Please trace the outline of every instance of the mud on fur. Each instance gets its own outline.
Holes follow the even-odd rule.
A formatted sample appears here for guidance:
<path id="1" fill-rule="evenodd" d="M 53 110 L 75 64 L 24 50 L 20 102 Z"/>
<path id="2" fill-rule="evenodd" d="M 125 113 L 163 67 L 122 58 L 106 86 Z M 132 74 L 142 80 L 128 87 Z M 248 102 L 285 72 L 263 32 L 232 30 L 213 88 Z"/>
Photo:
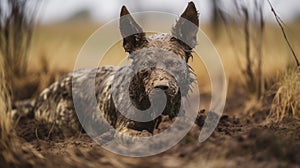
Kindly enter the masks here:
<path id="1" fill-rule="evenodd" d="M 24 102 L 16 103 L 14 108 L 15 118 L 22 117 L 34 118 L 39 121 L 49 123 L 53 123 L 60 127 L 80 131 L 82 128 L 81 124 L 89 124 L 88 122 L 92 120 L 96 123 L 102 116 L 111 126 L 120 131 L 146 131 L 151 134 L 160 123 L 163 117 L 167 117 L 170 121 L 178 115 L 181 103 L 181 97 L 186 95 L 190 89 L 190 85 L 195 79 L 192 69 L 187 64 L 197 43 L 196 37 L 199 25 L 198 13 L 193 2 L 190 2 L 170 33 L 155 34 L 150 36 L 146 36 L 142 29 L 134 20 L 125 6 L 122 7 L 120 16 L 120 31 L 123 38 L 123 47 L 125 51 L 129 53 L 128 58 L 133 62 L 129 65 L 120 67 L 106 66 L 93 69 L 78 70 L 67 75 L 43 91 L 37 99 Z M 120 87 L 126 78 L 140 68 L 140 70 L 134 74 L 129 86 L 130 101 L 134 107 L 140 110 L 145 110 L 151 108 L 151 96 L 153 89 L 158 89 L 163 90 L 167 98 L 167 105 L 161 115 L 151 121 L 145 122 L 139 122 L 128 119 L 121 114 L 115 106 L 112 96 L 112 83 L 116 81 Z M 97 101 L 97 109 L 89 107 L 90 97 L 76 89 L 72 84 L 76 83 L 76 85 L 82 88 L 88 88 L 92 83 L 85 82 L 95 78 L 95 94 Z M 74 105 L 74 101 L 82 103 L 79 110 L 85 111 L 82 116 L 87 123 L 80 123 L 75 112 Z M 122 93 L 119 93 L 119 101 L 123 101 Z M 76 94 L 76 100 L 73 100 L 73 94 Z"/>

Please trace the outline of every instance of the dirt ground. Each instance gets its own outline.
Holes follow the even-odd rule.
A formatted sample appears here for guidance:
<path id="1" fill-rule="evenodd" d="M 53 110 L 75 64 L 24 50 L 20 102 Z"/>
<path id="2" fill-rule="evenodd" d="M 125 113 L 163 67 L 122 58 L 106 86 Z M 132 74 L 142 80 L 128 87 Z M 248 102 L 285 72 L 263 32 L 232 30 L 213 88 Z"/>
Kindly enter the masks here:
<path id="1" fill-rule="evenodd" d="M 268 114 L 268 98 L 265 99 L 265 104 L 253 106 L 247 112 L 245 106 L 242 93 L 235 93 L 228 97 L 225 110 L 215 131 L 205 142 L 201 143 L 197 141 L 204 119 L 206 118 L 207 112 L 200 111 L 195 125 L 180 143 L 163 153 L 154 156 L 141 158 L 133 158 L 116 155 L 102 148 L 93 141 L 89 136 L 84 133 L 67 134 L 62 132 L 54 127 L 42 124 L 32 120 L 21 120 L 16 127 L 17 134 L 24 139 L 24 145 L 29 145 L 38 151 L 43 157 L 42 161 L 36 163 L 36 167 L 44 166 L 51 167 L 114 167 L 119 168 L 136 167 L 140 168 L 157 167 L 166 167 L 170 168 L 175 167 L 244 167 L 262 167 L 266 168 L 283 167 L 300 167 L 300 123 L 292 118 L 286 118 L 282 121 L 278 123 L 266 122 L 266 118 Z"/>

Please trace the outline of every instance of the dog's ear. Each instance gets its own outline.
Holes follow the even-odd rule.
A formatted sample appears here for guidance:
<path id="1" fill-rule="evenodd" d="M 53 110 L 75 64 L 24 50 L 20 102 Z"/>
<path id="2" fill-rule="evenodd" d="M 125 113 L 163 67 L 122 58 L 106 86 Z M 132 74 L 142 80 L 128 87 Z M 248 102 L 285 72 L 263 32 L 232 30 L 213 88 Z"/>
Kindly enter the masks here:
<path id="1" fill-rule="evenodd" d="M 145 34 L 142 29 L 135 21 L 132 17 L 129 12 L 125 6 L 123 6 L 121 10 L 120 17 L 120 31 L 123 38 L 123 47 L 125 50 L 125 51 L 130 53 L 138 49 L 143 47 L 148 43 L 146 39 Z"/>
<path id="2" fill-rule="evenodd" d="M 187 7 L 179 19 L 176 24 L 172 29 L 172 36 L 177 39 L 179 43 L 184 46 L 187 50 L 191 50 L 193 48 L 197 45 L 197 34 L 199 26 L 199 22 L 198 13 L 194 3 L 190 1 Z"/>

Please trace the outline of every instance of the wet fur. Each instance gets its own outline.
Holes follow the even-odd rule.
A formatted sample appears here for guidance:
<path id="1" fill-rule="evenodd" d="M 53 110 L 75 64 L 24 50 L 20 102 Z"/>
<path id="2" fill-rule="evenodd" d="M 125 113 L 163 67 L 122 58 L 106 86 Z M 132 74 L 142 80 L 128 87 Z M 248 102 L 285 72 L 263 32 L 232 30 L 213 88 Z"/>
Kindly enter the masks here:
<path id="1" fill-rule="evenodd" d="M 23 105 L 16 106 L 17 112 L 21 116 L 30 116 L 40 121 L 50 123 L 55 123 L 56 125 L 74 130 L 81 130 L 81 125 L 78 120 L 74 107 L 72 95 L 72 81 L 78 83 L 84 87 L 88 87 L 84 81 L 95 77 L 95 82 L 96 96 L 99 110 L 102 116 L 107 120 L 110 125 L 119 130 L 126 129 L 131 129 L 139 131 L 145 130 L 151 133 L 158 126 L 161 121 L 160 117 L 148 122 L 138 122 L 130 120 L 123 116 L 115 107 L 112 97 L 111 86 L 113 79 L 121 84 L 127 76 L 125 75 L 142 62 L 146 60 L 147 52 L 153 50 L 155 56 L 160 53 L 157 49 L 164 51 L 168 54 L 171 54 L 173 59 L 188 62 L 192 51 L 196 44 L 196 36 L 197 30 L 191 29 L 183 29 L 186 21 L 179 19 L 177 23 L 173 28 L 171 34 L 164 33 L 152 35 L 147 37 L 139 26 L 130 15 L 125 6 L 121 11 L 121 16 L 129 16 L 120 19 L 120 28 L 123 39 L 123 47 L 129 54 L 128 58 L 132 60 L 132 64 L 127 66 L 119 67 L 108 66 L 96 68 L 91 70 L 78 70 L 67 75 L 43 91 L 37 99 L 26 104 L 27 111 L 22 109 Z M 170 90 L 176 90 L 176 80 L 166 74 L 162 70 L 156 69 L 152 71 L 149 70 L 143 74 L 139 72 L 132 81 L 130 85 L 130 92 L 132 101 L 135 107 L 142 110 L 149 108 L 151 105 L 147 99 L 149 95 L 149 90 L 153 89 L 152 83 L 159 76 L 163 76 L 171 82 Z M 185 76 L 181 81 L 186 88 L 182 88 L 175 93 L 170 91 L 166 91 L 168 98 L 168 102 L 163 114 L 172 119 L 179 113 L 181 96 L 186 95 L 190 88 L 189 87 L 194 79 L 192 71 L 190 67 L 186 66 L 181 75 Z M 182 16 L 198 26 L 199 24 L 197 10 L 191 1 Z M 86 118 L 96 120 L 100 115 L 92 112 L 88 108 L 89 97 L 85 97 L 85 93 L 76 93 L 84 106 L 82 107 L 86 112 Z M 115 76 L 118 71 L 125 71 L 124 75 Z M 185 40 L 191 39 L 191 43 L 187 44 L 178 38 Z M 73 88 L 73 92 L 78 90 Z M 156 76 L 152 74 L 161 74 Z"/>

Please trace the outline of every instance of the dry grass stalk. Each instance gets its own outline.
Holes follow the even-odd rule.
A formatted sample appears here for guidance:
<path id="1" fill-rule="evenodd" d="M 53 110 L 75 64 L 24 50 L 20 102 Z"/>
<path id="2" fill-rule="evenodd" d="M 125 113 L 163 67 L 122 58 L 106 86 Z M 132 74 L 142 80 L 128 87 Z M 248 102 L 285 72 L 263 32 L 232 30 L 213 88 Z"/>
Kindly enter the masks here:
<path id="1" fill-rule="evenodd" d="M 238 0 L 233 1 L 234 10 L 227 14 L 224 10 L 219 9 L 220 17 L 225 25 L 225 28 L 230 41 L 232 44 L 235 54 L 244 56 L 242 58 L 237 57 L 240 72 L 244 81 L 243 84 L 245 90 L 249 93 L 250 97 L 255 96 L 258 101 L 263 94 L 264 90 L 264 79 L 262 69 L 263 61 L 263 45 L 265 24 L 263 8 L 265 4 L 264 1 L 256 0 L 250 2 Z M 243 37 L 245 47 L 242 49 L 234 47 L 240 43 L 240 41 L 233 41 L 235 35 L 236 37 L 238 33 L 238 36 Z M 249 8 L 252 4 L 253 2 L 254 8 Z M 233 28 L 235 29 L 233 31 L 229 30 Z"/>
<path id="2" fill-rule="evenodd" d="M 2 0 L 0 4 L 0 51 L 3 57 L 4 68 L 7 72 L 7 78 L 11 79 L 11 77 L 19 77 L 25 74 L 27 69 L 28 51 L 30 46 L 34 25 L 34 23 L 37 11 L 38 1 L 34 1 L 22 0 Z"/>
<path id="3" fill-rule="evenodd" d="M 12 122 L 12 118 L 10 114 L 12 113 L 11 104 L 11 98 L 6 79 L 5 74 L 6 71 L 4 69 L 2 57 L 0 57 L 0 163 L 1 167 L 31 167 L 43 159 L 43 156 L 38 152 L 30 145 L 26 143 L 22 143 L 21 139 L 17 136 L 14 129 L 15 123 Z"/>
<path id="4" fill-rule="evenodd" d="M 251 53 L 250 52 L 251 43 L 250 40 L 250 26 L 249 28 L 250 22 L 249 13 L 248 8 L 246 8 L 245 6 L 241 9 L 243 13 L 245 18 L 244 25 L 245 44 L 245 49 L 246 49 L 245 53 L 246 61 L 246 68 L 247 69 L 243 70 L 243 74 L 244 73 L 246 78 L 246 82 L 247 88 L 248 88 L 250 92 L 255 92 L 255 83 L 253 66 L 253 62 L 250 56 Z"/>
<path id="5" fill-rule="evenodd" d="M 258 12 L 258 16 L 255 17 L 257 20 L 258 27 L 256 28 L 257 32 L 257 36 L 256 43 L 253 43 L 255 46 L 257 53 L 257 75 L 257 99 L 259 99 L 262 95 L 264 91 L 263 84 L 264 80 L 263 79 L 262 65 L 263 65 L 263 43 L 264 32 L 265 26 L 264 15 L 263 11 L 264 1 L 260 1 L 260 3 L 257 2 L 259 1 L 255 1 L 255 7 Z"/>
<path id="6" fill-rule="evenodd" d="M 3 164 L 2 162 L 6 160 L 7 160 L 7 154 L 9 154 L 9 152 L 8 152 L 11 148 L 11 143 L 12 137 L 11 133 L 12 127 L 11 120 L 8 114 L 11 110 L 11 103 L 9 94 L 6 83 L 2 60 L 0 58 L 0 163 Z"/>
<path id="7" fill-rule="evenodd" d="M 249 7 L 251 2 L 247 2 L 236 0 L 234 3 L 236 10 L 237 15 L 232 17 L 239 17 L 238 21 L 239 20 L 243 20 L 244 22 L 242 33 L 244 35 L 245 47 L 245 67 L 240 68 L 240 70 L 244 79 L 245 83 L 244 88 L 250 93 L 255 95 L 257 100 L 260 99 L 264 91 L 263 86 L 262 58 L 263 56 L 263 40 L 265 24 L 264 17 L 263 9 L 264 5 L 264 2 L 258 0 L 252 1 L 254 4 L 253 12 Z M 251 49 L 254 48 L 254 50 Z"/>
<path id="8" fill-rule="evenodd" d="M 277 122 L 281 121 L 286 117 L 290 116 L 300 121 L 300 68 L 296 69 L 289 70 L 285 75 L 284 73 L 283 78 L 279 83 L 279 87 L 277 91 L 273 100 L 269 116 L 268 115 L 269 120 Z"/>
<path id="9" fill-rule="evenodd" d="M 271 8 L 271 10 L 275 17 L 276 21 L 280 27 L 283 34 L 285 40 L 289 48 L 292 53 L 296 63 L 298 67 L 300 67 L 300 63 L 297 57 L 295 52 L 292 47 L 288 39 L 283 26 L 284 24 L 284 22 L 282 20 L 277 14 L 270 1 L 271 0 L 268 0 L 269 5 Z"/>

